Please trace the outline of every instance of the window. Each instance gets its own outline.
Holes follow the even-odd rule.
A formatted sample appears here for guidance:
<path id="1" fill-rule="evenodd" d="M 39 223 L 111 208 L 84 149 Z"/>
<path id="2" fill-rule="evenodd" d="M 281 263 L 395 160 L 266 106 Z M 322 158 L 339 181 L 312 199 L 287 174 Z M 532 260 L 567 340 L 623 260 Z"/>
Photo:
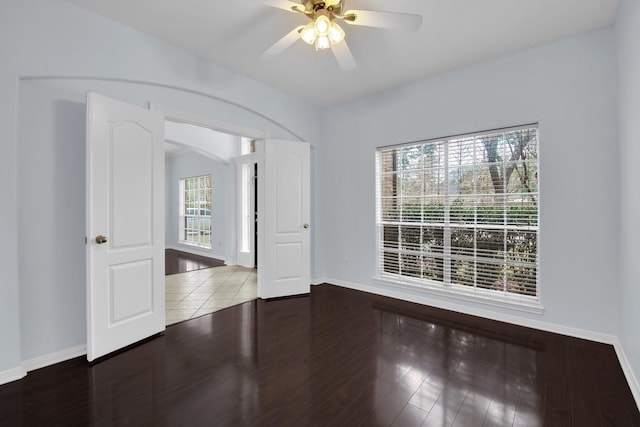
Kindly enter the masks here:
<path id="1" fill-rule="evenodd" d="M 180 243 L 190 244 L 207 248 L 211 248 L 211 242 L 212 194 L 211 175 L 180 179 L 180 208 L 179 235 Z"/>
<path id="2" fill-rule="evenodd" d="M 538 306 L 538 128 L 533 125 L 380 148 L 377 153 L 377 183 L 378 277 L 384 280 L 460 295 L 522 305 Z"/>

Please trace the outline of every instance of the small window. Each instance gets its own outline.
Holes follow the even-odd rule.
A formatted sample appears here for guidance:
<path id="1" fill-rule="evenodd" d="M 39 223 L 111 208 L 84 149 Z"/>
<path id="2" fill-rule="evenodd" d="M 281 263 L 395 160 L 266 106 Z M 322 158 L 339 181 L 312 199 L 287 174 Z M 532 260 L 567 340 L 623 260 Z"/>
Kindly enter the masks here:
<path id="1" fill-rule="evenodd" d="M 522 305 L 539 306 L 538 269 L 538 126 L 524 126 L 382 148 L 377 151 L 377 227 L 378 233 L 377 258 L 377 274 L 380 279 L 447 293 L 511 302 Z"/>
<path id="2" fill-rule="evenodd" d="M 211 226 L 212 218 L 212 194 L 211 175 L 180 179 L 180 207 L 179 230 L 179 239 L 180 243 L 194 245 L 207 248 L 211 248 L 211 238 L 212 230 Z"/>

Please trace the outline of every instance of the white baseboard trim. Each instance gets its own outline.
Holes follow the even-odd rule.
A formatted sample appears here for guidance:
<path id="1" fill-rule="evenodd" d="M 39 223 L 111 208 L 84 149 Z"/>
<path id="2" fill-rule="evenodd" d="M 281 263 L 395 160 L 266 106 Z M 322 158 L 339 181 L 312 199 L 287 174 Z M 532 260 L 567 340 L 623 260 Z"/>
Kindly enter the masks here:
<path id="1" fill-rule="evenodd" d="M 637 379 L 633 370 L 630 365 L 623 348 L 617 337 L 613 345 L 617 355 L 621 366 L 628 383 L 633 395 L 637 406 L 640 411 L 640 384 Z"/>
<path id="2" fill-rule="evenodd" d="M 6 384 L 23 378 L 28 374 L 23 367 L 18 367 L 0 372 L 0 385 Z"/>
<path id="3" fill-rule="evenodd" d="M 365 285 L 336 279 L 325 278 L 321 283 L 329 283 L 347 288 L 417 303 L 476 316 L 540 330 L 612 345 L 615 351 L 633 395 L 637 406 L 640 408 L 640 385 L 619 341 L 617 336 L 561 325 L 499 313 L 432 299 L 426 296 L 417 296 L 393 289 L 383 288 L 369 285 Z"/>
<path id="4" fill-rule="evenodd" d="M 313 286 L 322 284 L 327 282 L 330 279 L 324 278 L 321 278 L 317 279 L 312 279 L 311 284 Z"/>
<path id="5" fill-rule="evenodd" d="M 613 345 L 617 340 L 616 336 L 567 326 L 554 324 L 521 317 L 496 312 L 439 300 L 435 300 L 427 296 L 419 296 L 406 293 L 401 290 L 397 289 L 384 288 L 370 285 L 366 285 L 334 279 L 326 279 L 326 282 L 348 288 L 417 303 L 489 319 L 531 328 L 589 340 Z"/>
<path id="6" fill-rule="evenodd" d="M 23 369 L 28 372 L 62 362 L 70 359 L 86 355 L 86 345 L 83 345 L 48 354 L 27 360 L 22 363 Z"/>
<path id="7" fill-rule="evenodd" d="M 1 372 L 0 373 L 0 385 L 4 384 L 24 378 L 27 374 L 29 372 L 74 358 L 86 355 L 86 345 L 83 345 L 48 354 L 27 360 L 22 362 L 20 367 Z"/>

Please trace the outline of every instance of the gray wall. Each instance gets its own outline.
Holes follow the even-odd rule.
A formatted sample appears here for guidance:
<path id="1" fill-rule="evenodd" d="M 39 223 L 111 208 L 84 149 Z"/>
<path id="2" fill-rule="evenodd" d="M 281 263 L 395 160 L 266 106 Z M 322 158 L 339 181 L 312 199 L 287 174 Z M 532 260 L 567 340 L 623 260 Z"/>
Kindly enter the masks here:
<path id="1" fill-rule="evenodd" d="M 177 155 L 167 157 L 165 161 L 165 195 L 165 242 L 165 246 L 203 254 L 224 260 L 229 264 L 235 264 L 236 250 L 236 176 L 235 165 L 217 161 L 191 151 L 188 151 Z M 200 248 L 182 244 L 178 242 L 179 190 L 179 179 L 204 175 L 212 175 L 212 234 L 211 249 Z"/>
<path id="2" fill-rule="evenodd" d="M 431 301 L 452 304 L 606 334 L 617 334 L 618 280 L 618 179 L 616 57 L 614 31 L 610 28 L 527 50 L 325 110 L 325 139 L 320 148 L 322 204 L 320 208 L 321 227 L 328 243 L 323 249 L 328 278 L 385 291 L 392 289 L 371 280 L 375 273 L 375 148 L 379 146 L 538 122 L 540 137 L 540 284 L 544 315 L 537 315 L 434 296 Z M 399 291 L 408 299 L 422 296 L 410 291 Z"/>
<path id="3" fill-rule="evenodd" d="M 202 60 L 181 50 L 57 0 L 6 0 L 0 15 L 0 145 L 0 243 L 0 344 L 0 379 L 15 377 L 22 371 L 22 364 L 85 344 L 85 271 L 84 248 L 85 220 L 84 172 L 85 92 L 93 91 L 141 106 L 147 106 L 150 101 L 215 119 L 267 132 L 277 138 L 306 140 L 316 145 L 322 135 L 316 108 L 264 85 Z"/>
<path id="4" fill-rule="evenodd" d="M 620 178 L 621 200 L 620 233 L 621 237 L 620 254 L 621 277 L 620 284 L 619 316 L 620 328 L 619 336 L 628 360 L 636 375 L 640 374 L 640 335 L 637 330 L 640 323 L 640 240 L 640 222 L 640 192 L 638 188 L 640 179 L 640 2 L 631 0 L 621 0 L 616 24 L 619 61 L 618 69 L 620 106 L 619 111 L 620 137 Z"/>

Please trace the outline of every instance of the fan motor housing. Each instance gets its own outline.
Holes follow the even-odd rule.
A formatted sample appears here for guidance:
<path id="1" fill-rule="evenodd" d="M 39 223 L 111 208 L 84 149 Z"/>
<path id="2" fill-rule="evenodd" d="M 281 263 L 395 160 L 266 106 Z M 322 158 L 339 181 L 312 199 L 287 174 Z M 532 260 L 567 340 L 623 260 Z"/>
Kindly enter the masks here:
<path id="1" fill-rule="evenodd" d="M 308 13 L 312 13 L 318 10 L 323 9 L 327 10 L 334 14 L 340 15 L 342 8 L 342 1 L 338 1 L 326 2 L 326 0 L 303 0 L 302 3 Z M 329 4 L 327 7 L 327 2 Z"/>

